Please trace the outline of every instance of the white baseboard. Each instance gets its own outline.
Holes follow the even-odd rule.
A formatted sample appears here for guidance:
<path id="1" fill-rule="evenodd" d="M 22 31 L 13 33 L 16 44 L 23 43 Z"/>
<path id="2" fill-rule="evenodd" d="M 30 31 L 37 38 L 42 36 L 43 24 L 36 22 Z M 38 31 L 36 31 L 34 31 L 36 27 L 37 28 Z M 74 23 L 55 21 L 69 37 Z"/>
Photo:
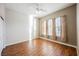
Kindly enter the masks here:
<path id="1" fill-rule="evenodd" d="M 19 41 L 7 44 L 6 45 L 5 47 L 16 44 L 27 41 L 29 40 L 22 40 L 24 41 Z"/>
<path id="2" fill-rule="evenodd" d="M 41 37 L 40 38 L 50 41 L 58 43 L 64 45 L 72 47 L 77 49 L 77 46 L 72 45 L 65 43 L 53 40 L 47 38 Z"/>
<path id="3" fill-rule="evenodd" d="M 77 56 L 79 56 L 79 48 L 77 48 Z"/>
<path id="4" fill-rule="evenodd" d="M 76 48 L 77 52 L 78 57 L 79 55 L 79 48 L 78 50 L 77 46 L 72 45 L 65 43 L 64 43 L 57 41 L 49 39 L 43 37 L 39 37 L 41 38 L 49 41 L 58 43 L 64 45 L 69 46 L 75 48 Z M 11 45 L 17 44 L 22 42 L 29 41 L 27 40 L 22 40 L 24 41 L 19 41 L 14 43 L 8 44 L 4 47 L 4 48 Z"/>

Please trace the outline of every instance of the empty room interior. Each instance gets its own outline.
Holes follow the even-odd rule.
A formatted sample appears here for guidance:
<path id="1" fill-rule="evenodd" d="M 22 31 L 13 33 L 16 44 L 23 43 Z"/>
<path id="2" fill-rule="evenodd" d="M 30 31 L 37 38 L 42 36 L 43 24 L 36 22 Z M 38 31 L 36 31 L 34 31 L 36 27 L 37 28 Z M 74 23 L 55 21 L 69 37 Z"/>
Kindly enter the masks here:
<path id="1" fill-rule="evenodd" d="M 0 3 L 0 55 L 3 56 L 78 56 L 79 54 L 79 4 L 75 3 Z"/>

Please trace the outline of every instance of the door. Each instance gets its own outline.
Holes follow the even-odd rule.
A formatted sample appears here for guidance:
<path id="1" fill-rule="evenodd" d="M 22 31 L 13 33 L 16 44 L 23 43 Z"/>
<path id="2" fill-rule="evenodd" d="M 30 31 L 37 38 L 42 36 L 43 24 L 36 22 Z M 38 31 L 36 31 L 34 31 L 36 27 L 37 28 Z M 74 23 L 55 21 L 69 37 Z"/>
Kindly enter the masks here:
<path id="1" fill-rule="evenodd" d="M 0 16 L 0 56 L 3 48 L 3 21 Z"/>

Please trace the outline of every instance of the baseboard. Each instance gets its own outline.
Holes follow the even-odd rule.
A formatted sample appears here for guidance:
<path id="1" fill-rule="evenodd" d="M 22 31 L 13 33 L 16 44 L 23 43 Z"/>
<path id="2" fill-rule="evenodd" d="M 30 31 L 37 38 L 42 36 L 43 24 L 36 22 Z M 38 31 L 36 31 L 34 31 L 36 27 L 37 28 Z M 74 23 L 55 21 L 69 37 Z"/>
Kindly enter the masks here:
<path id="1" fill-rule="evenodd" d="M 13 42 L 15 43 L 6 44 L 6 46 L 5 47 L 17 44 L 27 41 L 29 40 L 22 40 L 24 41 Z"/>
<path id="2" fill-rule="evenodd" d="M 47 39 L 49 38 L 40 37 L 40 38 L 50 41 L 55 42 L 61 44 L 68 46 L 73 47 L 77 49 L 77 46 L 72 45 L 65 43 L 63 43 L 58 41 Z M 29 40 L 22 40 L 24 41 L 20 41 L 13 43 L 7 44 L 4 48 L 7 46 L 13 45 L 16 44 L 27 41 Z"/>
<path id="3" fill-rule="evenodd" d="M 77 48 L 77 56 L 79 56 L 79 48 Z"/>
<path id="4" fill-rule="evenodd" d="M 43 37 L 39 37 L 41 38 L 49 41 L 54 42 L 67 46 L 71 47 L 76 48 L 77 52 L 78 57 L 79 55 L 79 48 L 78 50 L 77 46 L 71 45 L 66 43 L 58 42 L 60 41 L 51 40 Z M 21 43 L 29 40 L 22 40 L 24 41 L 19 41 L 14 43 L 8 44 L 4 47 L 5 49 L 8 45 L 9 46 Z"/>
<path id="5" fill-rule="evenodd" d="M 77 49 L 77 46 L 72 45 L 65 43 L 64 43 L 57 41 L 49 39 L 48 38 L 40 37 L 41 38 L 49 41 L 58 43 L 64 45 L 72 47 Z"/>

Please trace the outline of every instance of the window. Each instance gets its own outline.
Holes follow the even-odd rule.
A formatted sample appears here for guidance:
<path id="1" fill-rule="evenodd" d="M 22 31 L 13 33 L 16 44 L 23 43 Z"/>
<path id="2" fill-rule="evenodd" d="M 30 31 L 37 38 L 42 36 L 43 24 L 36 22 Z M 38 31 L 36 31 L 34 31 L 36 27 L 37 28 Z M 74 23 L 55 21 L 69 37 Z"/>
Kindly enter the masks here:
<path id="1" fill-rule="evenodd" d="M 56 37 L 60 37 L 61 35 L 61 21 L 60 17 L 57 17 L 55 21 L 56 31 Z"/>
<path id="2" fill-rule="evenodd" d="M 42 20 L 41 25 L 42 25 L 41 30 L 42 28 L 42 32 L 41 32 L 43 36 L 45 36 L 49 38 L 50 39 L 57 39 L 62 41 L 66 41 L 66 16 L 60 16 L 58 17 L 49 19 L 46 21 L 47 20 Z"/>
<path id="3" fill-rule="evenodd" d="M 45 37 L 46 33 L 46 20 L 45 20 L 43 21 L 42 22 L 42 35 L 44 35 Z"/>
<path id="4" fill-rule="evenodd" d="M 29 38 L 31 40 L 35 38 L 36 38 L 36 29 L 37 31 L 36 26 L 37 23 L 36 22 L 37 19 L 33 16 L 35 15 L 30 15 L 29 18 L 29 35 L 30 33 Z"/>
<path id="5" fill-rule="evenodd" d="M 53 31 L 52 24 L 52 19 L 49 19 L 47 25 L 48 23 L 47 29 L 48 27 L 48 35 L 52 36 L 52 29 Z"/>
<path id="6" fill-rule="evenodd" d="M 35 21 L 37 20 L 34 16 L 33 23 L 33 37 L 36 38 L 37 27 L 36 29 L 37 22 Z"/>

